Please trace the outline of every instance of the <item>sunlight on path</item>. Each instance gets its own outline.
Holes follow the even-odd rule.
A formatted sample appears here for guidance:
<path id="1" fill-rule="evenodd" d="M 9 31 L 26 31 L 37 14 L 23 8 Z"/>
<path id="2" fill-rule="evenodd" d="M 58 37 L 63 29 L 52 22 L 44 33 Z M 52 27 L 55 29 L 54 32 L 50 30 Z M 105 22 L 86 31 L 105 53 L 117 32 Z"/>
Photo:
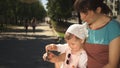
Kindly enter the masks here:
<path id="1" fill-rule="evenodd" d="M 47 37 L 56 37 L 56 36 L 53 30 L 49 28 L 49 25 L 44 23 L 45 24 L 41 24 L 36 27 L 36 31 L 34 34 L 32 31 L 32 27 L 28 27 L 28 32 L 27 33 L 23 30 L 25 30 L 23 26 L 9 26 L 9 28 L 13 30 L 9 31 L 8 31 L 0 33 L 0 39 L 9 39 L 10 38 L 15 39 L 15 38 L 20 40 L 23 39 L 38 39 L 39 36 L 39 39 L 49 36 Z"/>

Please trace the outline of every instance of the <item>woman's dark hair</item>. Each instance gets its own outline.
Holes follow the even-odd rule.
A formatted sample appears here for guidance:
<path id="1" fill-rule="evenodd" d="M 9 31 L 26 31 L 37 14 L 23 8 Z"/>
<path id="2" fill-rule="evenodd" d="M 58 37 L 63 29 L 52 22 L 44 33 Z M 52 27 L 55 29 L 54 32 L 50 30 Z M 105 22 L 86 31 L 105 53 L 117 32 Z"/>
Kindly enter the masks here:
<path id="1" fill-rule="evenodd" d="M 112 13 L 111 12 L 111 11 L 109 7 L 102 1 L 104 0 L 76 0 L 74 4 L 74 7 L 76 11 L 80 12 L 87 13 L 88 10 L 93 10 L 94 11 L 98 8 L 96 7 L 101 7 L 102 11 L 101 9 L 101 13 L 106 14 Z"/>

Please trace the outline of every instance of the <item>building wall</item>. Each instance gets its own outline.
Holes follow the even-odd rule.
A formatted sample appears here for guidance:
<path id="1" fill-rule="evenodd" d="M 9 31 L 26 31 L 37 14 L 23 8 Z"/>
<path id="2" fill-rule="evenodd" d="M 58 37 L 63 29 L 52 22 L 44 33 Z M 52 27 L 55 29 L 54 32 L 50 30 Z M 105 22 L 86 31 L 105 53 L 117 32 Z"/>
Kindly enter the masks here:
<path id="1" fill-rule="evenodd" d="M 105 3 L 109 6 L 112 11 L 112 16 L 118 20 L 119 22 L 120 20 L 120 0 L 105 0 Z"/>

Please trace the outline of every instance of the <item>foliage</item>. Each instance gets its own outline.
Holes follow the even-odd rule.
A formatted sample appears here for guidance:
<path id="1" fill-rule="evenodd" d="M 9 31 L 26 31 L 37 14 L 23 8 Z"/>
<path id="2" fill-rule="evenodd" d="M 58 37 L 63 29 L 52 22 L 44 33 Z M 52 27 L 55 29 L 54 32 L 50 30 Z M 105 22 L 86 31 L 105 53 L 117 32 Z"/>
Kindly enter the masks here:
<path id="1" fill-rule="evenodd" d="M 73 9 L 73 0 L 48 0 L 47 7 L 48 11 L 48 15 L 53 19 L 59 20 L 57 19 L 61 20 L 65 20 L 71 17 L 73 15 L 71 13 Z"/>
<path id="2" fill-rule="evenodd" d="M 37 2 L 30 4 L 22 3 L 20 4 L 19 11 L 18 13 L 20 17 L 24 17 L 25 19 L 25 17 L 30 19 L 30 18 L 34 17 L 40 20 L 41 20 L 46 16 L 46 12 L 44 8 L 41 3 Z"/>
<path id="3" fill-rule="evenodd" d="M 54 28 L 57 32 L 64 33 L 65 33 L 65 32 L 69 26 L 73 24 L 74 23 L 64 22 L 60 21 L 62 22 L 54 21 L 52 21 L 52 24 Z"/>
<path id="4" fill-rule="evenodd" d="M 53 29 L 55 30 L 58 36 L 58 41 L 57 42 L 61 43 L 65 43 L 64 38 L 65 31 L 66 31 L 69 26 L 73 24 L 74 23 L 64 22 L 60 22 L 58 23 L 57 21 L 53 21 L 52 19 L 51 23 L 52 22 Z"/>
<path id="5" fill-rule="evenodd" d="M 16 21 L 20 20 L 23 21 L 21 20 L 28 18 L 26 19 L 31 19 L 33 17 L 37 18 L 39 20 L 44 20 L 42 19 L 46 16 L 46 12 L 42 4 L 42 3 L 37 0 L 34 1 L 36 2 L 31 3 L 33 2 L 29 3 L 22 2 L 19 0 L 0 0 L 0 21 L 1 21 L 0 25 L 7 24 L 7 23 L 14 24 L 12 23 L 17 24 L 19 23 Z"/>

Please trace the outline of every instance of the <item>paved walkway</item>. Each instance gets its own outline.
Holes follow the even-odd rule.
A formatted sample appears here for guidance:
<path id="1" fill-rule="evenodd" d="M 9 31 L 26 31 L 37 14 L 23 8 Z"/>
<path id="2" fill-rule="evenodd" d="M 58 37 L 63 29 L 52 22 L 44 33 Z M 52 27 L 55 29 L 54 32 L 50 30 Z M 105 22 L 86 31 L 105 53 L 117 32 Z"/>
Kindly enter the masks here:
<path id="1" fill-rule="evenodd" d="M 12 38 L 16 39 L 15 38 L 20 40 L 21 39 L 38 39 L 36 36 L 39 36 L 39 39 L 41 39 L 47 38 L 48 35 L 48 37 L 57 38 L 57 36 L 53 29 L 49 28 L 49 25 L 45 23 L 43 23 L 39 24 L 36 28 L 36 30 L 34 34 L 32 31 L 32 27 L 30 26 L 28 27 L 28 31 L 26 34 L 24 26 L 9 26 L 9 29 L 4 32 L 0 33 L 0 39 L 14 39 Z M 40 36 L 41 36 L 41 37 L 40 38 Z M 45 36 L 47 37 L 44 37 Z"/>
<path id="2" fill-rule="evenodd" d="M 54 64 L 47 62 L 43 61 L 42 56 L 45 52 L 45 45 L 52 43 L 56 43 L 56 38 L 57 38 L 55 33 L 54 33 L 52 29 L 50 29 L 48 25 L 44 23 L 36 27 L 36 32 L 34 33 L 33 34 L 32 29 L 30 26 L 28 31 L 27 35 L 24 30 L 24 27 L 19 27 L 13 26 L 9 28 L 10 29 L 5 31 L 7 32 L 4 32 L 0 33 L 0 68 L 54 68 Z"/>

